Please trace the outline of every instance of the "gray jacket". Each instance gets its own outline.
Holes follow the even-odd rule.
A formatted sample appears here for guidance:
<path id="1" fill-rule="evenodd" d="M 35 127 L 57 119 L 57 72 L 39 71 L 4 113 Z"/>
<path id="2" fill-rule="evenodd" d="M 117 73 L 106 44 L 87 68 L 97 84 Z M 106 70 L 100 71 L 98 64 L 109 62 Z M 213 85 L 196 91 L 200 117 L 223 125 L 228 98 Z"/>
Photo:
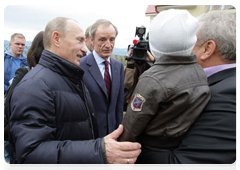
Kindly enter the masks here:
<path id="1" fill-rule="evenodd" d="M 197 64 L 196 54 L 192 55 L 186 56 L 161 56 L 150 69 L 146 71 L 139 77 L 139 81 L 133 94 L 125 116 L 123 120 L 124 131 L 119 140 L 122 141 L 137 141 L 144 145 L 159 148 L 169 148 L 177 146 L 186 132 L 198 117 L 210 99 L 210 91 L 205 73 L 200 65 Z"/>

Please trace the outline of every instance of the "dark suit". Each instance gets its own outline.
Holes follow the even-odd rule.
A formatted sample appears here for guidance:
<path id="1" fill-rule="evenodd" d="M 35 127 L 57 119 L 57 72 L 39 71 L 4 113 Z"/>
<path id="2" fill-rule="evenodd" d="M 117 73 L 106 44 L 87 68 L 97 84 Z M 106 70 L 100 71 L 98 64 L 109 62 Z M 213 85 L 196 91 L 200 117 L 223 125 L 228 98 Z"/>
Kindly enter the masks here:
<path id="1" fill-rule="evenodd" d="M 186 134 L 178 148 L 172 150 L 159 152 L 155 151 L 150 151 L 146 154 L 140 156 L 138 162 L 145 163 L 150 163 L 167 164 L 171 163 L 194 164 L 230 164 L 235 162 L 236 158 L 236 68 L 228 69 L 217 73 L 209 77 L 208 80 L 211 92 L 211 98 L 208 104 L 197 120 L 192 126 Z"/>
<path id="2" fill-rule="evenodd" d="M 95 111 L 95 115 L 97 119 L 99 133 L 99 137 L 103 137 L 109 133 L 115 130 L 122 121 L 123 116 L 124 84 L 124 69 L 122 63 L 110 57 L 111 77 L 112 84 L 111 89 L 111 95 L 110 100 L 107 99 L 107 95 L 106 86 L 103 79 L 98 66 L 92 53 L 88 54 L 90 55 L 83 57 L 80 62 L 80 66 L 84 71 L 83 80 L 90 93 L 94 106 Z"/>

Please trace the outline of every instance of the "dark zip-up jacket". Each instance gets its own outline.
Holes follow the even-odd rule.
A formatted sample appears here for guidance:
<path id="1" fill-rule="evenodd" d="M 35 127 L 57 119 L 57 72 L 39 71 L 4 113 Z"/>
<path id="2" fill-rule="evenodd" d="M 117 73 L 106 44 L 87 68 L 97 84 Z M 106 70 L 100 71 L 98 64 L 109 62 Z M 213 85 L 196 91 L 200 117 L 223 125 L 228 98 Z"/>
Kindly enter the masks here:
<path id="1" fill-rule="evenodd" d="M 12 146 L 11 163 L 23 163 L 38 164 L 43 163 L 58 164 L 56 163 L 71 164 L 96 163 L 98 164 L 106 162 L 105 151 L 102 138 L 98 138 L 97 126 L 94 116 L 94 111 L 91 99 L 87 89 L 82 82 L 83 70 L 79 67 L 60 57 L 44 49 L 38 65 L 26 75 L 16 87 L 13 92 L 10 105 L 11 112 L 10 121 L 10 142 Z"/>

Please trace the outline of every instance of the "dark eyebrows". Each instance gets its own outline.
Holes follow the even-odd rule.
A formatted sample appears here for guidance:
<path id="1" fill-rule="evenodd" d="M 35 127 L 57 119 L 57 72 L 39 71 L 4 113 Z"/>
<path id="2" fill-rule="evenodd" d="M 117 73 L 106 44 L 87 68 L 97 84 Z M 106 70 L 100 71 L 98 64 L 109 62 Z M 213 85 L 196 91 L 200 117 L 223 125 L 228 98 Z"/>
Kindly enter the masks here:
<path id="1" fill-rule="evenodd" d="M 104 40 L 109 39 L 107 37 L 103 36 L 104 37 L 99 37 L 98 41 L 99 40 Z M 110 37 L 110 40 L 115 40 L 117 38 L 115 37 Z"/>
<path id="2" fill-rule="evenodd" d="M 85 41 L 85 36 L 81 36 L 77 37 L 77 40 L 84 41 Z"/>
<path id="3" fill-rule="evenodd" d="M 22 43 L 15 42 L 16 45 L 20 45 L 25 46 L 25 45 L 26 44 Z"/>

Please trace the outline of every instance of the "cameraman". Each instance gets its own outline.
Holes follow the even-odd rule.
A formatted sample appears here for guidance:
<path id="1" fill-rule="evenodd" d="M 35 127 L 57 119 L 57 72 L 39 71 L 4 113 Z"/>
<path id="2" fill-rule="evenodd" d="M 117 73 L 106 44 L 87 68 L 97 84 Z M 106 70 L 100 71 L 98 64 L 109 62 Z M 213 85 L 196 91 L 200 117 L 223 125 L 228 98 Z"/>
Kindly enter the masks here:
<path id="1" fill-rule="evenodd" d="M 135 88 L 138 81 L 139 76 L 145 71 L 149 69 L 153 64 L 156 60 L 149 51 L 147 51 L 147 55 L 145 61 L 140 63 L 135 62 L 135 60 L 134 59 L 130 59 L 127 64 L 124 70 L 124 111 L 128 110 L 127 109 L 128 104 L 130 101 L 131 96 Z M 132 47 L 130 47 L 128 52 L 126 56 L 129 59 L 132 53 Z"/>

